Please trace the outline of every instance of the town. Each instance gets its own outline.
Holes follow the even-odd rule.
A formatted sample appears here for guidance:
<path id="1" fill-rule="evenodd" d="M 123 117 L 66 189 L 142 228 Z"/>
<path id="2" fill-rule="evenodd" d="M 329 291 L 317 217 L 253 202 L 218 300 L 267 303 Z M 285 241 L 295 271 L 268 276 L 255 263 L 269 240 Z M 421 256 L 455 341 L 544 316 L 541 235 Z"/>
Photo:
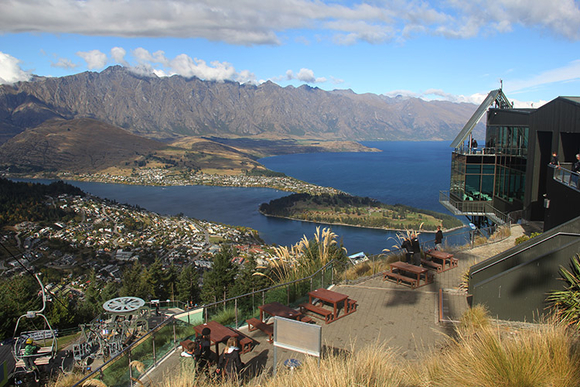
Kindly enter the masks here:
<path id="1" fill-rule="evenodd" d="M 306 193 L 317 195 L 325 193 L 336 194 L 342 192 L 334 188 L 319 186 L 286 176 L 259 176 L 242 174 L 236 175 L 231 175 L 185 172 L 179 172 L 159 168 L 137 169 L 129 177 L 120 174 L 100 173 L 91 173 L 75 174 L 68 172 L 58 174 L 58 179 L 71 180 L 90 181 L 94 182 L 159 186 L 207 185 L 212 186 L 243 187 L 262 187 L 297 193 Z"/>
<path id="2" fill-rule="evenodd" d="M 243 227 L 236 227 L 177 216 L 163 216 L 138 208 L 119 204 L 94 197 L 61 195 L 57 198 L 47 200 L 46 204 L 74 213 L 73 220 L 55 222 L 49 225 L 28 221 L 19 223 L 12 228 L 5 228 L 0 238 L 4 244 L 11 244 L 23 252 L 20 258 L 13 257 L 2 262 L 3 276 L 14 276 L 26 270 L 37 271 L 41 268 L 48 267 L 82 277 L 92 270 L 97 274 L 97 278 L 105 282 L 121 282 L 123 266 L 137 260 L 146 262 L 154 257 L 159 258 L 164 266 L 174 265 L 178 267 L 192 264 L 201 272 L 212 267 L 211 257 L 219 250 L 219 243 L 226 242 L 236 247 L 237 254 L 233 263 L 242 264 L 249 253 L 260 263 L 268 256 L 267 247 L 263 245 L 256 231 Z M 81 283 L 80 278 L 69 278 L 69 281 Z"/>

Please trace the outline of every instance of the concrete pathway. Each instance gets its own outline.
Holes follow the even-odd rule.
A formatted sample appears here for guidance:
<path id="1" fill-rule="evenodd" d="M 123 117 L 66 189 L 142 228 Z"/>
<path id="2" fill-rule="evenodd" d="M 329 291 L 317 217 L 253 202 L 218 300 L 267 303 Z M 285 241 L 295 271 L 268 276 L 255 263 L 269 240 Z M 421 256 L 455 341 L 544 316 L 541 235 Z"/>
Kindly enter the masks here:
<path id="1" fill-rule="evenodd" d="M 445 336 L 454 333 L 453 321 L 457 321 L 468 308 L 465 292 L 460 289 L 461 278 L 473 264 L 502 252 L 514 246 L 516 238 L 524 234 L 523 228 L 517 224 L 511 227 L 511 236 L 502 241 L 460 251 L 453 252 L 459 263 L 458 267 L 436 275 L 433 283 L 414 290 L 408 287 L 384 280 L 381 274 L 360 281 L 355 284 L 336 285 L 333 290 L 347 295 L 358 302 L 358 311 L 329 324 L 316 320 L 322 327 L 322 339 L 326 351 L 347 351 L 356 350 L 374 342 L 385 343 L 396 351 L 403 359 L 416 360 L 429 349 L 442 344 Z M 273 346 L 267 342 L 267 337 L 259 331 L 249 333 L 243 327 L 241 330 L 259 342 L 252 352 L 242 355 L 242 361 L 248 364 L 249 376 L 271 371 L 273 366 Z M 180 363 L 192 359 L 181 358 L 177 351 L 159 365 L 150 375 L 154 385 L 161 377 L 173 374 L 179 369 Z M 279 363 L 288 358 L 302 359 L 304 355 L 278 349 L 277 354 Z"/>

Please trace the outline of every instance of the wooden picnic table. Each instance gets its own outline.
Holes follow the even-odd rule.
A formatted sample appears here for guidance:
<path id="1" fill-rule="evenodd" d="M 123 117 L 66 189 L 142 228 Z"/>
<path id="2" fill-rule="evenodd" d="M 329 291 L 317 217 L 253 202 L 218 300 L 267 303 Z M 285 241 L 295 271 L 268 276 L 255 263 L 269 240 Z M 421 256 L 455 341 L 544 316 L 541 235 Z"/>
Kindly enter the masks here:
<path id="1" fill-rule="evenodd" d="M 203 329 L 207 327 L 211 330 L 210 337 L 211 343 L 215 345 L 216 355 L 219 356 L 219 343 L 226 341 L 230 337 L 238 337 L 239 335 L 236 331 L 224 326 L 217 322 L 212 320 L 208 322 L 194 327 L 196 334 L 201 335 Z"/>
<path id="2" fill-rule="evenodd" d="M 454 268 L 458 266 L 458 262 L 457 258 L 454 258 L 453 254 L 433 249 L 424 252 L 426 256 L 430 256 L 432 259 L 436 259 L 442 261 L 441 265 L 441 269 L 438 268 L 437 272 L 442 272 Z M 447 269 L 446 267 L 447 264 Z"/>
<path id="3" fill-rule="evenodd" d="M 384 278 L 390 277 L 391 278 L 396 279 L 398 284 L 401 281 L 411 282 L 410 283 L 413 289 L 414 288 L 421 286 L 421 277 L 424 276 L 424 285 L 430 284 L 430 276 L 426 268 L 414 265 L 404 262 L 394 262 L 390 264 L 390 271 L 384 272 Z M 401 273 L 403 272 L 415 275 L 416 278 L 408 277 L 405 276 Z"/>
<path id="4" fill-rule="evenodd" d="M 301 317 L 302 313 L 288 306 L 282 304 L 278 302 L 273 302 L 259 306 L 260 314 L 260 321 L 264 322 L 264 314 L 267 314 L 273 317 L 276 316 L 292 319 L 297 319 Z"/>
<path id="5" fill-rule="evenodd" d="M 312 300 L 317 299 L 321 301 L 332 305 L 333 309 L 332 314 L 325 314 L 325 322 L 329 323 L 334 321 L 338 318 L 354 312 L 356 309 L 356 301 L 350 300 L 348 295 L 343 294 L 329 290 L 325 288 L 320 288 L 308 293 L 309 297 L 309 304 L 303 304 L 301 306 L 318 314 L 321 308 L 313 306 Z M 339 317 L 338 314 L 339 304 L 342 304 L 344 312 Z"/>

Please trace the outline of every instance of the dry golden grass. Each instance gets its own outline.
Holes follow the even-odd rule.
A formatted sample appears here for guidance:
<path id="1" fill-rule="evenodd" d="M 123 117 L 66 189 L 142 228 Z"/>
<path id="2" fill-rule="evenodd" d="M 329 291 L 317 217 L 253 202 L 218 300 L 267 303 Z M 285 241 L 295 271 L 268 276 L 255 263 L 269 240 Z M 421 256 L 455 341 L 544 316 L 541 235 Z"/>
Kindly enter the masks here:
<path id="1" fill-rule="evenodd" d="M 422 359 L 411 361 L 403 360 L 395 350 L 382 343 L 370 343 L 359 351 L 350 350 L 324 356 L 318 364 L 318 358 L 307 358 L 302 365 L 291 373 L 283 367 L 279 367 L 277 376 L 271 377 L 266 373 L 243 383 L 248 387 L 353 387 L 396 387 L 565 387 L 578 386 L 580 378 L 580 342 L 577 330 L 569 329 L 566 325 L 553 321 L 517 329 L 499 325 L 491 321 L 485 309 L 481 307 L 474 307 L 463 316 L 453 337 L 449 337 L 443 347 L 424 354 Z M 194 362 L 183 362 L 181 370 L 176 370 L 155 386 L 164 387 L 185 387 L 236 386 L 240 384 L 233 381 L 215 381 L 204 375 L 196 375 Z M 84 386 L 105 386 L 99 380 L 86 381 Z M 71 386 L 63 379 L 49 387 Z M 149 379 L 148 383 L 141 381 L 136 384 L 152 385 Z M 137 369 L 140 364 L 133 364 Z"/>
<path id="2" fill-rule="evenodd" d="M 389 264 L 392 262 L 397 261 L 401 259 L 401 255 L 391 255 L 389 256 L 383 256 L 378 259 L 361 263 L 355 266 L 350 267 L 342 273 L 343 280 L 357 280 L 355 279 L 371 276 L 389 269 Z"/>

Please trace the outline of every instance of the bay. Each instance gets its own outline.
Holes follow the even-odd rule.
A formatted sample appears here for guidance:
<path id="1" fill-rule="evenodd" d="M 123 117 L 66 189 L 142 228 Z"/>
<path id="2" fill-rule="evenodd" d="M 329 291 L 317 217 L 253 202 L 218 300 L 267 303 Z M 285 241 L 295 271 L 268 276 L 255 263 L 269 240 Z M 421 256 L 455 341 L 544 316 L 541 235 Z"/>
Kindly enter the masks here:
<path id="1" fill-rule="evenodd" d="M 443 212 L 447 212 L 438 202 L 439 190 L 449 189 L 451 150 L 448 142 L 363 142 L 366 146 L 378 148 L 383 152 L 363 153 L 332 153 L 300 154 L 270 157 L 259 160 L 268 168 L 314 184 L 333 187 L 354 195 L 371 197 L 388 204 L 403 204 L 419 208 Z M 68 181 L 72 184 L 93 195 L 140 207 L 165 215 L 183 214 L 189 217 L 238 226 L 246 226 L 257 230 L 265 243 L 289 246 L 295 244 L 304 236 L 312 239 L 317 227 L 329 227 L 314 223 L 272 218 L 261 215 L 258 210 L 260 204 L 290 194 L 286 192 L 264 188 L 242 188 L 199 186 L 182 186 L 166 187 L 127 185 Z M 340 239 L 350 254 L 361 251 L 371 254 L 379 253 L 386 248 L 390 249 L 397 243 L 395 232 L 344 226 L 332 226 L 332 230 Z M 433 239 L 433 234 L 423 233 L 419 238 L 423 242 Z"/>

